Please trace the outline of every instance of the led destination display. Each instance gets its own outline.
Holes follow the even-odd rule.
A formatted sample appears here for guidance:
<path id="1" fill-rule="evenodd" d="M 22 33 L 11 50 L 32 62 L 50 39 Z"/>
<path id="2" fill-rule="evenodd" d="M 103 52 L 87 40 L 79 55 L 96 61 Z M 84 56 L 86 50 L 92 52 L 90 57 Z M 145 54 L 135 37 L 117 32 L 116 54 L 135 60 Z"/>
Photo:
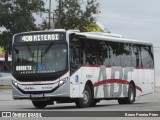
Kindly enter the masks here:
<path id="1" fill-rule="evenodd" d="M 16 42 L 30 42 L 45 41 L 53 41 L 60 40 L 64 40 L 64 34 L 60 33 L 51 33 L 49 34 L 32 34 L 26 35 L 28 34 L 22 35 L 21 34 L 18 38 L 17 40 L 16 38 Z"/>

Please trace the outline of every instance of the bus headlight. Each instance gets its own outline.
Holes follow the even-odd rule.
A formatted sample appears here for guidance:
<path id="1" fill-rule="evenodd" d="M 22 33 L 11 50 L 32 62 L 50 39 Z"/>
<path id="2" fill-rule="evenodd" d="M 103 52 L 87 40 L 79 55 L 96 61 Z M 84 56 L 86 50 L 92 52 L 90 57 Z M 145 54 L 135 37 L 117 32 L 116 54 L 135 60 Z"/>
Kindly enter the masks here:
<path id="1" fill-rule="evenodd" d="M 18 83 L 16 81 L 12 81 L 13 85 L 17 87 L 18 87 Z"/>
<path id="2" fill-rule="evenodd" d="M 65 78 L 60 80 L 59 82 L 59 86 L 61 86 L 65 83 L 67 82 L 68 78 L 68 77 Z"/>

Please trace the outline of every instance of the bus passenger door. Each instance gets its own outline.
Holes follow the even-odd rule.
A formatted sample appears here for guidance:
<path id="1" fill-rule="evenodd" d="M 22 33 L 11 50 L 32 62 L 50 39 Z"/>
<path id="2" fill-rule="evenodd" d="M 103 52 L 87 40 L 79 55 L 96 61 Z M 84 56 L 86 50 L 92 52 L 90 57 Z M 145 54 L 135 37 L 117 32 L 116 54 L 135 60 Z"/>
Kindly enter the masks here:
<path id="1" fill-rule="evenodd" d="M 76 98 L 76 97 L 80 97 L 80 87 L 81 73 L 81 69 L 80 71 L 81 65 L 81 58 L 80 45 L 77 43 L 79 43 L 78 38 L 71 38 L 75 40 L 74 41 L 70 41 L 70 76 L 71 74 L 70 80 L 71 86 L 70 84 L 71 93 L 71 97 Z"/>

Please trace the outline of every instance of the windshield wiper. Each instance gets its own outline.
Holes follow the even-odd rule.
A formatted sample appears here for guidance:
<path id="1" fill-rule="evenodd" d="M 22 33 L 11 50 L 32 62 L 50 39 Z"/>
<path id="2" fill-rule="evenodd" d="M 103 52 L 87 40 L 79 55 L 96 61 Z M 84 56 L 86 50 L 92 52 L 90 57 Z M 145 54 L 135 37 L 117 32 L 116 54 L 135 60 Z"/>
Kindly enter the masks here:
<path id="1" fill-rule="evenodd" d="M 53 44 L 53 42 L 49 44 L 49 45 L 42 54 L 42 57 L 44 57 L 48 51 L 49 51 Z"/>
<path id="2" fill-rule="evenodd" d="M 31 49 L 27 43 L 28 42 L 24 42 L 26 45 L 29 51 L 30 56 L 33 57 L 33 54 Z"/>

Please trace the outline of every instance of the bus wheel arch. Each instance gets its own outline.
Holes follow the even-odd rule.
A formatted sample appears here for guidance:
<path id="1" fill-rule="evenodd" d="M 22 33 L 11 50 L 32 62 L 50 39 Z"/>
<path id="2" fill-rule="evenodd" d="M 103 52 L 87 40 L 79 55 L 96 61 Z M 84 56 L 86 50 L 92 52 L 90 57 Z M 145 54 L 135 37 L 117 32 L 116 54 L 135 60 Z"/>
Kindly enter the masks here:
<path id="1" fill-rule="evenodd" d="M 90 107 L 91 107 L 95 106 L 97 102 L 96 101 L 94 98 L 94 88 L 92 83 L 91 80 L 89 80 L 86 82 L 86 86 L 87 85 L 90 87 L 91 91 L 92 98 L 91 99 Z"/>
<path id="2" fill-rule="evenodd" d="M 129 84 L 130 86 L 131 84 L 134 88 L 134 95 L 136 98 L 136 86 L 133 80 L 131 80 Z"/>
<path id="3" fill-rule="evenodd" d="M 86 85 L 90 87 L 92 96 L 93 99 L 94 97 L 94 88 L 92 83 L 91 80 L 88 80 L 85 85 L 86 87 Z"/>
<path id="4" fill-rule="evenodd" d="M 135 93 L 136 89 L 135 91 L 135 85 L 133 81 L 131 81 L 129 85 L 128 92 L 128 97 L 126 99 L 126 103 L 129 104 L 133 104 L 135 102 L 136 92 Z"/>
<path id="5" fill-rule="evenodd" d="M 90 107 L 92 107 L 96 106 L 97 103 L 101 101 L 99 99 L 95 99 L 94 96 L 94 87 L 92 82 L 90 81 L 92 80 L 88 80 L 86 83 L 86 85 L 88 85 L 90 87 L 91 91 L 92 98 L 91 99 Z"/>
<path id="6" fill-rule="evenodd" d="M 77 107 L 84 108 L 85 107 L 89 107 L 91 104 L 93 100 L 94 95 L 93 86 L 92 82 L 89 80 L 88 80 L 85 85 L 83 92 L 83 98 L 77 98 L 75 102 Z"/>
<path id="7" fill-rule="evenodd" d="M 133 104 L 135 102 L 136 92 L 135 84 L 132 80 L 129 84 L 128 91 L 128 96 L 125 98 L 119 98 L 118 101 L 119 104 Z"/>

